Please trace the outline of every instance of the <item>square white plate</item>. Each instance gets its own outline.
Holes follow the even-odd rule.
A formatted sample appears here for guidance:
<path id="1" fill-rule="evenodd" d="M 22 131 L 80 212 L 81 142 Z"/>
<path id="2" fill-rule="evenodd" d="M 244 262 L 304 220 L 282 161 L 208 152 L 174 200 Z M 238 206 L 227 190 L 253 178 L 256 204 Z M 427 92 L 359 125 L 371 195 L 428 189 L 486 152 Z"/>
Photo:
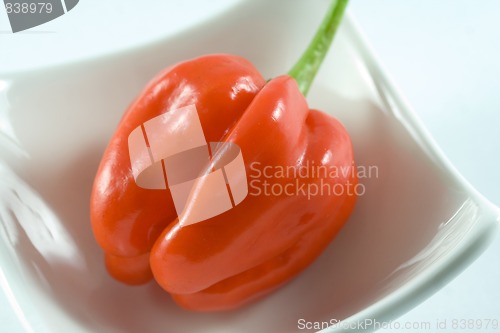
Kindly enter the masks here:
<path id="1" fill-rule="evenodd" d="M 370 176 L 361 180 L 366 190 L 347 225 L 317 261 L 297 278 L 262 301 L 229 313 L 207 314 L 192 313 L 179 309 L 155 283 L 139 287 L 123 286 L 111 279 L 104 270 L 101 251 L 92 237 L 89 220 L 89 194 L 101 154 L 123 111 L 153 75 L 170 64 L 202 54 L 228 52 L 248 57 L 268 78 L 286 72 L 305 46 L 321 18 L 326 4 L 318 2 L 248 1 L 210 20 L 171 37 L 134 48 L 83 61 L 0 77 L 0 177 L 0 281 L 26 331 L 47 332 L 271 332 L 316 331 L 312 325 L 317 322 L 328 331 L 343 331 L 368 319 L 381 322 L 394 318 L 418 303 L 452 278 L 478 255 L 495 233 L 500 211 L 484 199 L 461 177 L 444 157 L 377 64 L 350 18 L 346 19 L 308 97 L 310 106 L 332 114 L 343 122 L 352 136 L 357 164 L 373 170 Z"/>

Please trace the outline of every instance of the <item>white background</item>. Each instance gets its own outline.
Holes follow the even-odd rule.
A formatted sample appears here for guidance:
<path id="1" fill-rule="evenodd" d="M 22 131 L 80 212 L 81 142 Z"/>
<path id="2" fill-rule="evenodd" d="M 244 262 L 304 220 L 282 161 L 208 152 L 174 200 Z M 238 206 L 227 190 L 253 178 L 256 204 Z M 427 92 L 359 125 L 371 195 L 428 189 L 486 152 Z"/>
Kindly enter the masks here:
<path id="1" fill-rule="evenodd" d="M 495 204 L 500 205 L 500 64 L 500 1 L 492 0 L 471 1 L 466 0 L 351 0 L 350 10 L 362 28 L 389 75 L 407 98 L 409 103 L 421 118 L 445 153 L 470 182 Z M 494 332 L 484 329 L 452 330 L 453 319 L 500 320 L 500 267 L 497 255 L 500 251 L 500 236 L 485 253 L 463 273 L 432 297 L 399 319 L 394 325 L 430 323 L 434 333 L 437 321 L 446 321 L 447 329 L 439 332 Z M 135 18 L 127 23 L 131 28 L 126 36 L 122 31 L 109 29 L 114 45 L 127 45 L 144 39 L 143 31 L 156 31 L 146 37 L 153 40 L 166 31 L 153 29 L 160 19 L 160 13 L 148 12 L 133 7 L 148 1 L 121 1 L 121 12 L 137 11 Z M 66 39 L 69 46 L 75 35 L 52 34 L 53 27 L 101 11 L 110 10 L 112 1 L 83 0 L 70 14 L 15 37 L 36 42 L 44 33 L 46 38 Z M 0 73 L 38 65 L 36 59 L 30 56 L 34 51 L 27 49 L 9 53 L 4 51 L 14 45 L 4 11 L 0 9 Z M 162 13 L 162 20 L 177 21 L 181 25 L 188 25 L 192 21 L 201 19 L 214 9 L 221 9 L 239 0 L 219 0 L 206 3 L 211 9 L 198 7 L 194 9 L 187 5 L 177 15 Z M 110 47 L 110 40 L 88 41 L 83 37 L 77 43 L 86 47 L 79 50 L 77 45 L 57 54 L 51 61 L 56 63 L 78 53 L 80 57 L 91 56 Z M 0 294 L 0 332 L 23 332 L 4 296 Z M 125 13 L 119 13 L 114 17 L 104 19 L 97 14 L 91 26 L 82 26 L 81 36 L 85 35 L 85 30 L 109 24 L 108 20 L 121 21 Z M 387 329 L 380 332 L 424 332 L 424 329 L 404 330 Z"/>
<path id="2" fill-rule="evenodd" d="M 457 0 L 353 0 L 350 8 L 385 68 L 450 160 L 473 185 L 496 205 L 500 204 L 500 1 L 490 0 L 473 1 Z M 433 327 L 432 332 L 500 332 L 500 328 L 496 330 L 473 329 L 461 330 L 451 330 L 452 319 L 500 319 L 500 237 L 495 241 L 485 253 L 464 272 L 436 294 L 413 310 L 397 320 L 400 324 L 430 322 Z M 435 330 L 436 320 L 447 322 L 447 330 Z M 394 332 L 398 330 L 387 329 L 380 332 Z M 420 333 L 425 330 L 413 330 Z"/>

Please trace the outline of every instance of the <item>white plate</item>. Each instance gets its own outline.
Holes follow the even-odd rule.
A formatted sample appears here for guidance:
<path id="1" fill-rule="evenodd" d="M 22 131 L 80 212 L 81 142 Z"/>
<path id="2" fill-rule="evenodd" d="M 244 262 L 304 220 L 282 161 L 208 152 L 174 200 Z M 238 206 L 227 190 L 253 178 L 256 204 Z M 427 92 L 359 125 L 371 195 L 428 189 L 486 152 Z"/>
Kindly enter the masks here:
<path id="1" fill-rule="evenodd" d="M 345 124 L 353 139 L 357 164 L 377 167 L 377 173 L 361 181 L 367 188 L 348 224 L 317 261 L 296 279 L 260 302 L 233 312 L 217 314 L 200 314 L 182 311 L 153 283 L 140 287 L 123 286 L 108 277 L 103 267 L 101 251 L 93 239 L 89 221 L 89 194 L 100 156 L 124 109 L 153 75 L 169 64 L 206 53 L 227 52 L 246 56 L 269 78 L 287 70 L 303 49 L 321 17 L 326 3 L 251 1 L 236 7 L 227 13 L 172 37 L 137 48 L 89 60 L 2 77 L 0 101 L 0 157 L 7 166 L 0 168 L 0 235 L 0 281 L 26 331 L 69 332 L 293 332 L 317 322 L 330 324 L 344 320 L 327 330 L 340 331 L 366 319 L 381 322 L 396 317 L 417 304 L 453 277 L 478 255 L 495 233 L 500 212 L 469 186 L 444 157 L 380 69 L 350 19 L 345 21 L 308 98 L 310 106 L 335 115 Z"/>

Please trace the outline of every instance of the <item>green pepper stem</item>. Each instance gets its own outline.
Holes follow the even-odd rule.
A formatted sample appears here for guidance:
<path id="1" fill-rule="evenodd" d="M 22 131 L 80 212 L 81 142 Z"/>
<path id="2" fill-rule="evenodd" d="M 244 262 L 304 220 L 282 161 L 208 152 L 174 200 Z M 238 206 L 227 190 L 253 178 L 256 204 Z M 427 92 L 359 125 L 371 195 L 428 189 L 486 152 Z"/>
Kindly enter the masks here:
<path id="1" fill-rule="evenodd" d="M 349 0 L 333 0 L 331 5 L 327 13 L 312 40 L 307 48 L 300 58 L 288 73 L 291 76 L 295 79 L 303 95 L 306 96 L 321 64 L 328 51 L 344 13 Z"/>

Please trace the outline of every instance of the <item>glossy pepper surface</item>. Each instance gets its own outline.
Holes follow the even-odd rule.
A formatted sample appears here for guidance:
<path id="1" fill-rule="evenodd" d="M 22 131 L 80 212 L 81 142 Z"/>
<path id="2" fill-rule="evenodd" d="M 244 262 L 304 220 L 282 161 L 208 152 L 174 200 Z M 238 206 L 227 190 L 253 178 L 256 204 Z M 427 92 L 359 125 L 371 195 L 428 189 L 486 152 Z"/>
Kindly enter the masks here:
<path id="1" fill-rule="evenodd" d="M 153 279 L 184 308 L 205 311 L 232 309 L 269 292 L 294 277 L 311 263 L 325 248 L 349 217 L 356 199 L 353 189 L 357 183 L 351 143 L 348 133 L 336 119 L 319 111 L 310 109 L 295 79 L 288 75 L 279 76 L 267 82 L 249 61 L 237 56 L 220 54 L 205 56 L 177 64 L 167 69 L 152 81 L 125 113 L 104 154 L 96 176 L 91 198 L 91 222 L 96 239 L 105 252 L 106 267 L 112 276 L 126 284 L 141 284 Z M 207 142 L 233 142 L 241 149 L 249 185 L 249 194 L 240 204 L 222 214 L 192 225 L 180 225 L 169 190 L 150 190 L 139 187 L 134 180 L 128 148 L 128 138 L 131 132 L 146 121 L 164 113 L 190 105 L 195 105 Z M 196 206 L 196 199 L 188 205 Z"/>

